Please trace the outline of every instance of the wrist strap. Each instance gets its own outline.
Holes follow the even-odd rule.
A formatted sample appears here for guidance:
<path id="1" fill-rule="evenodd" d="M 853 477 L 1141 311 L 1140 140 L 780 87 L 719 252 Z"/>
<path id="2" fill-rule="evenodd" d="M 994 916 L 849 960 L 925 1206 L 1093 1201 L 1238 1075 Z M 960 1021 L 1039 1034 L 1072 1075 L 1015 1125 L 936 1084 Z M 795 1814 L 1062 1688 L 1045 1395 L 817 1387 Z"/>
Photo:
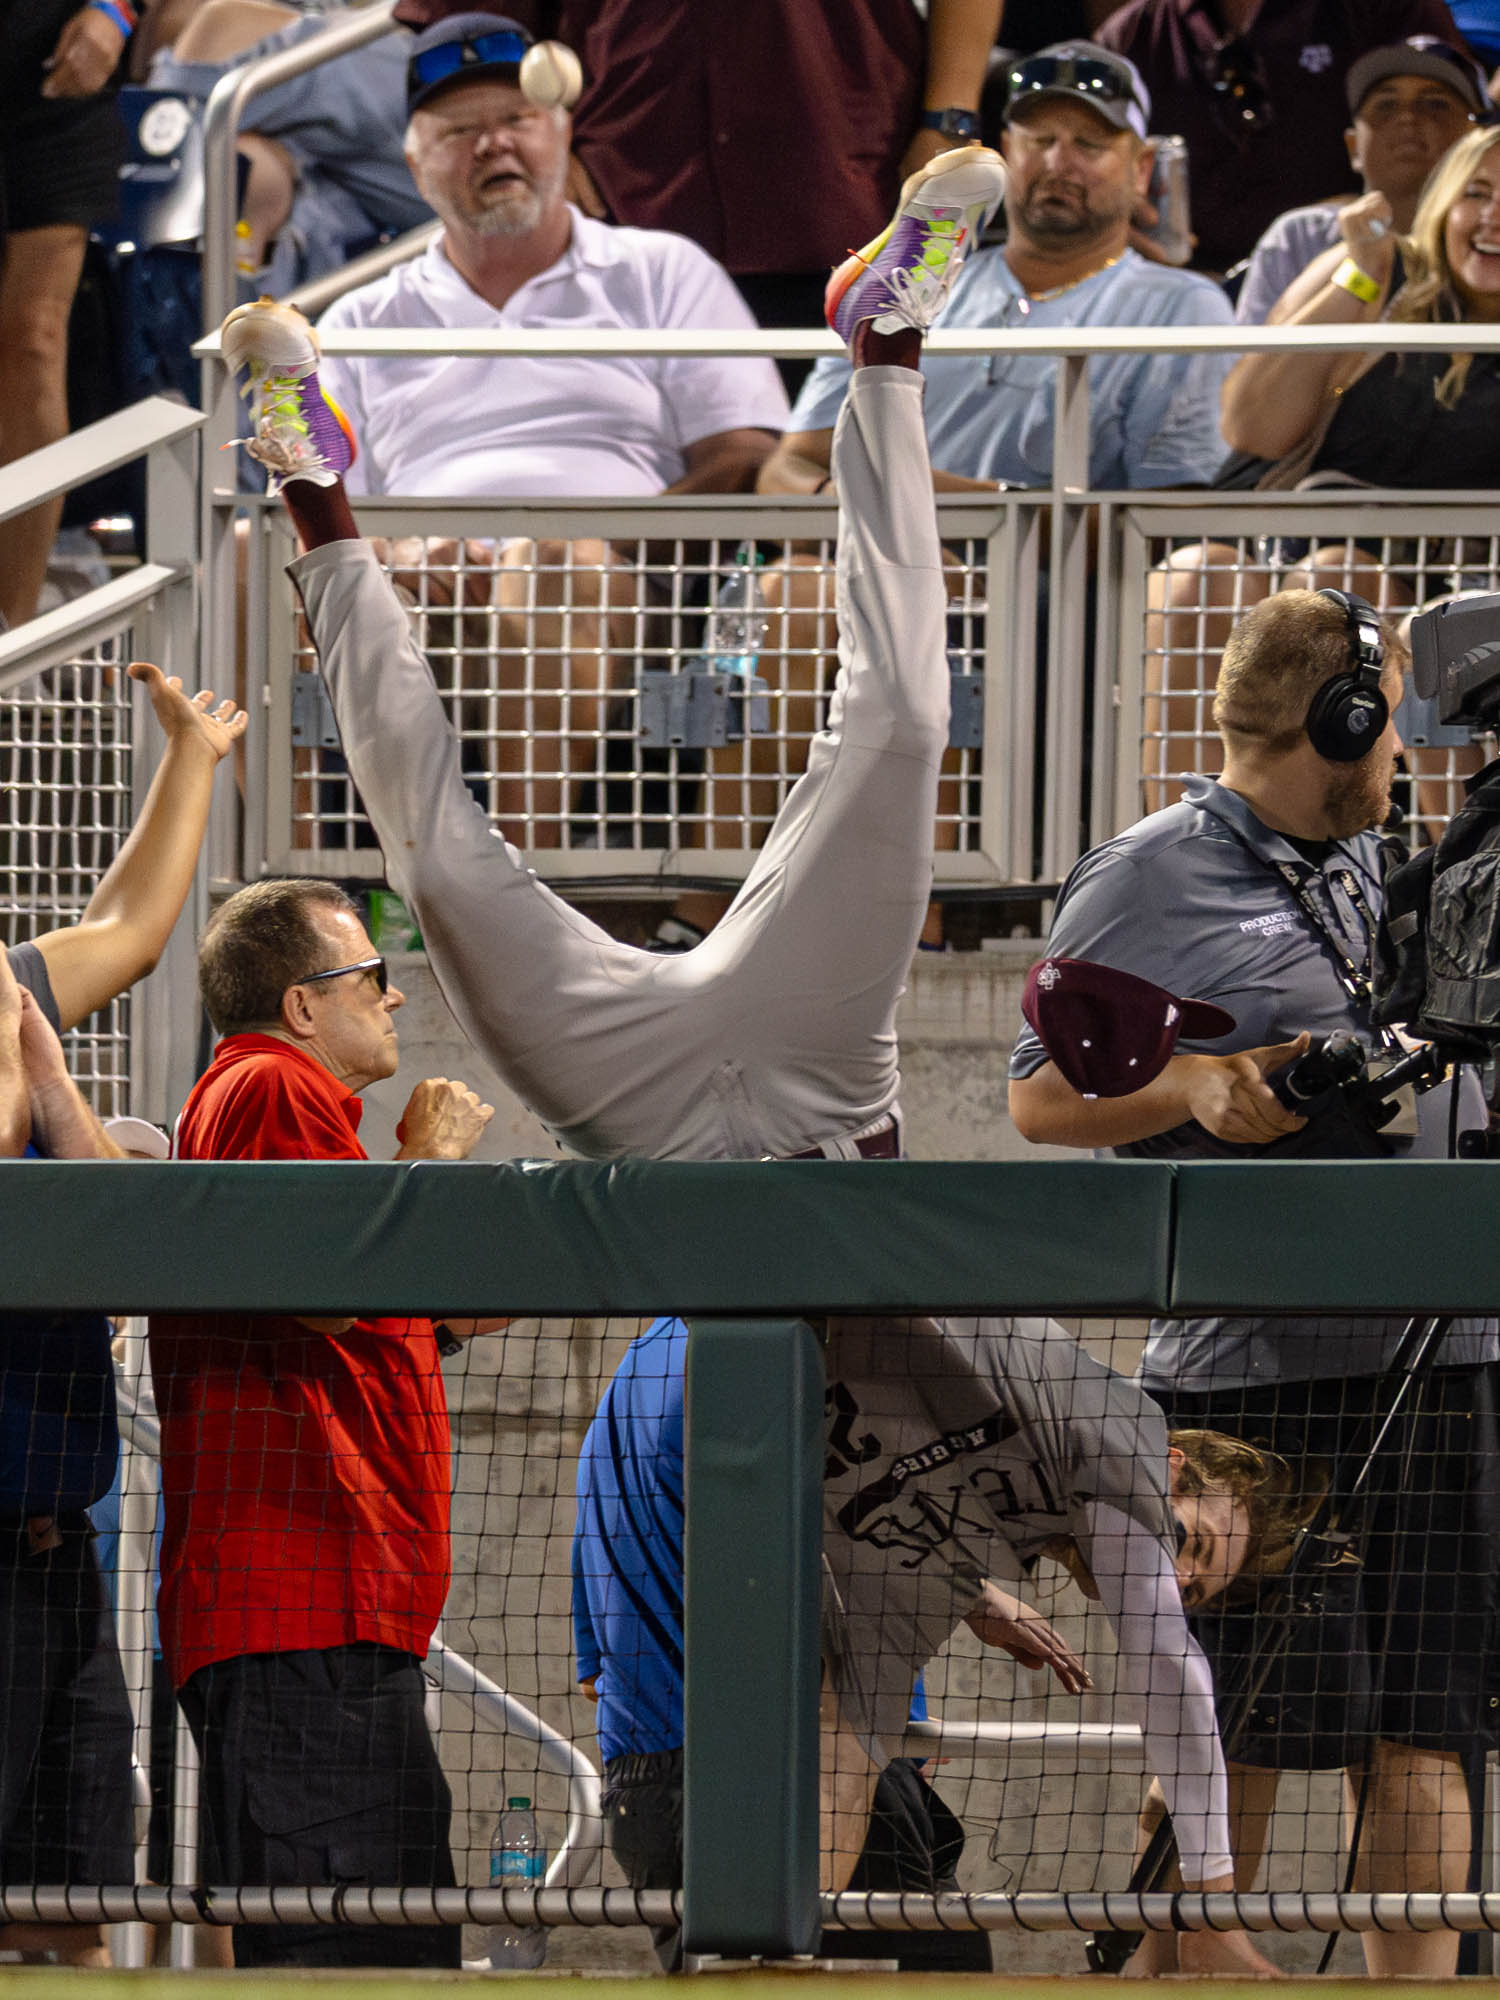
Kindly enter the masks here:
<path id="1" fill-rule="evenodd" d="M 1367 304 L 1376 303 L 1380 298 L 1383 288 L 1382 284 L 1356 264 L 1352 258 L 1346 257 L 1332 273 L 1329 282 Z"/>
<path id="2" fill-rule="evenodd" d="M 133 36 L 137 23 L 137 17 L 130 0 L 87 0 L 91 10 L 99 11 L 112 21 L 127 42 Z"/>

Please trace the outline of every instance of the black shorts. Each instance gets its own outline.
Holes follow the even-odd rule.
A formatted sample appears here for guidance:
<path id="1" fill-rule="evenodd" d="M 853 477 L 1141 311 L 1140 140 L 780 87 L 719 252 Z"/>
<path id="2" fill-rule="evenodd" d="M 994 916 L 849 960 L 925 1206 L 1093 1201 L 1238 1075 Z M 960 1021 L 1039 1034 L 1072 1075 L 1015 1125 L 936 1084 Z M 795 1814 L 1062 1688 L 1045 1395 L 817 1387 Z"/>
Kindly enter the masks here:
<path id="1" fill-rule="evenodd" d="M 18 1884 L 124 1885 L 134 1879 L 131 1773 L 131 1716 L 110 1613 L 93 1553 L 91 1529 L 82 1515 L 65 1523 L 60 1547 L 34 1554 L 25 1524 L 0 1521 L 0 1848 L 0 1880 Z"/>
<path id="2" fill-rule="evenodd" d="M 124 128 L 112 90 L 87 99 L 44 99 L 40 94 L 44 67 L 66 22 L 78 9 L 79 0 L 0 0 L 0 235 L 59 225 L 90 227 L 116 214 L 119 172 L 125 156 Z"/>
<path id="3" fill-rule="evenodd" d="M 1320 1568 L 1291 1621 L 1290 1638 L 1253 1702 L 1246 1735 L 1225 1749 L 1233 1762 L 1275 1769 L 1328 1769 L 1359 1762 L 1373 1738 L 1423 1749 L 1468 1752 L 1494 1747 L 1499 1700 L 1491 1684 L 1500 1559 L 1500 1429 L 1497 1425 L 1497 1370 L 1492 1365 L 1436 1370 L 1416 1384 L 1371 1468 L 1368 1508 L 1349 1502 L 1338 1510 L 1351 1528 L 1358 1561 Z M 1172 1427 L 1216 1428 L 1269 1447 L 1327 1479 L 1333 1500 L 1348 1494 L 1391 1397 L 1390 1383 L 1361 1378 L 1157 1396 Z M 1213 1668 L 1222 1722 L 1255 1672 L 1275 1631 L 1272 1579 L 1256 1604 L 1193 1613 L 1191 1625 Z"/>
<path id="4" fill-rule="evenodd" d="M 191 1676 L 179 1696 L 199 1749 L 204 1827 L 202 1877 L 205 1883 L 247 1887 L 282 1886 L 453 1887 L 455 1880 L 449 1847 L 451 1797 L 424 1716 L 425 1683 L 417 1658 L 373 1643 L 334 1648 L 244 1656 L 216 1663 Z M 233 1936 L 236 1966 L 459 1967 L 462 1934 L 457 1926 L 238 1925 Z"/>
<path id="5" fill-rule="evenodd" d="M 895 1759 L 880 1773 L 864 1846 L 848 1886 L 851 1892 L 906 1892 L 932 1894 L 957 1889 L 956 1872 L 964 1844 L 963 1827 L 911 1760 Z M 683 1880 L 683 1752 L 679 1750 L 614 1757 L 605 1763 L 601 1810 L 612 1853 L 632 1888 L 678 1888 Z M 992 1959 L 987 1935 L 976 1932 L 876 1932 L 831 1927 L 823 1932 L 818 1951 L 823 1957 L 894 1958 L 903 1972 L 991 1972 Z M 652 1939 L 665 1972 L 682 1969 L 681 1932 L 675 1925 L 652 1928 Z"/>

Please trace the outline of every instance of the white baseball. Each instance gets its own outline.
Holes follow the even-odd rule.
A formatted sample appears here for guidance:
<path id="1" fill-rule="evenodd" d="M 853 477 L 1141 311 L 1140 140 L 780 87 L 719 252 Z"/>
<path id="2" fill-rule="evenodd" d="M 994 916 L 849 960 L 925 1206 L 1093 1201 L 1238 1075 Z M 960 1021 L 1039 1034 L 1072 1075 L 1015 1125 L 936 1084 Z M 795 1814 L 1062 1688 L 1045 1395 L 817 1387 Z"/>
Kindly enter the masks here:
<path id="1" fill-rule="evenodd" d="M 571 109 L 578 101 L 583 89 L 583 74 L 579 59 L 572 49 L 558 41 L 542 41 L 528 49 L 519 67 L 519 83 L 525 97 L 537 107 Z"/>

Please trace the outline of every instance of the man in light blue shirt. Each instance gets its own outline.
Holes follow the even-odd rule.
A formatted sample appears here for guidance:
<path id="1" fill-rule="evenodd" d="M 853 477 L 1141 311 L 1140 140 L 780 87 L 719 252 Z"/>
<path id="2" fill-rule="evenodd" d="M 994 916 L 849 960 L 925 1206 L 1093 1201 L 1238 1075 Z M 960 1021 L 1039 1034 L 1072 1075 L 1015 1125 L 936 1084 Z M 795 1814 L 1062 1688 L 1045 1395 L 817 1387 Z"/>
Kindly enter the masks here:
<path id="1" fill-rule="evenodd" d="M 1008 241 L 970 259 L 936 325 L 1028 329 L 1131 325 L 1163 327 L 1229 324 L 1233 314 L 1218 287 L 1203 277 L 1150 262 L 1127 246 L 1131 214 L 1150 179 L 1149 98 L 1133 64 L 1089 43 L 1068 43 L 1031 56 L 1014 71 L 1006 135 Z M 1144 353 L 1096 357 L 1090 364 L 1090 485 L 1099 490 L 1206 485 L 1226 453 L 1218 428 L 1218 391 L 1230 356 Z M 991 490 L 998 485 L 1036 487 L 1052 481 L 1056 360 L 1050 356 L 1001 352 L 987 357 L 926 356 L 926 424 L 937 490 Z M 847 361 L 821 360 L 797 400 L 783 440 L 761 471 L 761 491 L 809 492 L 826 484 L 832 429 L 848 383 Z"/>

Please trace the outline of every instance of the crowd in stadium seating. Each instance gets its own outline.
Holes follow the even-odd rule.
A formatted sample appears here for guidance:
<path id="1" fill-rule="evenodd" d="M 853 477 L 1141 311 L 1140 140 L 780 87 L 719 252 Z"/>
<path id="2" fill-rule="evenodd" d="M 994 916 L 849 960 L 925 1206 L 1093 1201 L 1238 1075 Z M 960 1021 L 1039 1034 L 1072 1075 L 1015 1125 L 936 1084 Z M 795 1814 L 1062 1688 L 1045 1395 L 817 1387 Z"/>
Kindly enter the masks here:
<path id="1" fill-rule="evenodd" d="M 1009 174 L 1004 239 L 977 250 L 956 282 L 943 325 L 1008 328 L 1500 321 L 1500 117 L 1453 18 L 1490 62 L 1500 37 L 1484 8 L 1426 0 L 1159 0 L 1031 6 L 967 0 L 791 0 L 725 21 L 719 10 L 618 0 L 401 0 L 403 31 L 262 100 L 242 142 L 245 275 L 276 292 L 430 216 L 442 227 L 417 258 L 336 303 L 325 326 L 672 329 L 817 324 L 828 265 L 880 232 L 902 177 L 996 121 Z M 419 1668 L 447 1581 L 447 1418 L 427 1321 L 219 1320 L 153 1328 L 163 1426 L 162 1638 L 167 1666 L 200 1744 L 211 1849 L 233 1879 L 451 1884 L 447 1790 L 423 1721 Z M 332 363 L 324 376 L 357 445 L 349 491 L 456 498 L 825 491 L 852 367 L 825 359 L 789 401 L 771 363 L 748 360 L 412 358 Z M 0 1580 L 0 1873 L 13 1882 L 130 1879 L 128 1717 L 86 1522 L 116 1458 L 107 1326 L 98 1318 L 7 1320 Z M 201 98 L 236 61 L 317 36 L 321 17 L 267 0 L 0 4 L 0 333 L 15 370 L 0 417 L 0 464 L 65 434 L 64 327 L 91 226 L 110 206 L 121 140 L 111 96 L 130 63 L 153 89 Z M 1297 482 L 1475 490 L 1490 485 L 1497 374 L 1493 355 L 1347 356 L 1103 356 L 1091 365 L 1090 480 L 1099 490 Z M 352 905 L 318 882 L 247 889 L 222 908 L 203 940 L 204 990 L 221 1046 L 185 1112 L 180 1157 L 360 1160 L 358 1091 L 393 1069 L 396 992 Z M 143 670 L 169 748 L 135 834 L 79 923 L 0 958 L 0 1155 L 91 1159 L 115 1152 L 64 1070 L 56 1034 L 133 983 L 158 954 L 189 887 L 215 769 L 246 720 Z M 1050 359 L 1003 355 L 929 361 L 924 418 L 936 490 L 986 492 L 1050 482 L 1055 417 Z M 458 1934 L 239 1927 L 238 1963 L 453 1964 Z M 611 652 L 609 546 L 490 551 L 500 654 L 537 630 L 534 569 L 594 573 L 592 653 Z M 469 1091 L 439 1078 L 414 1092 L 400 1158 L 464 1158 L 489 1114 Z M 1157 632 L 1226 609 L 1232 550 L 1177 551 L 1152 583 Z M 19 624 L 33 613 L 58 515 L 49 507 L 0 525 L 0 618 Z M 1196 244 L 1187 269 L 1160 258 L 1152 134 L 1186 136 Z M 520 91 L 522 55 L 548 36 L 579 50 L 586 82 L 575 120 Z M 285 1502 L 311 1463 L 349 1519 L 339 1548 L 297 1548 Z M 1319 548 L 1293 582 L 1353 568 L 1383 606 L 1399 596 L 1368 551 Z M 97 1934 L 10 1929 L 0 1945 L 102 1962 Z M 339 1768 L 366 1774 L 359 1797 L 330 1796 L 320 1761 L 330 1714 L 352 1717 Z M 884 1113 L 844 1139 L 857 1155 L 895 1135 Z M 800 571 L 790 556 L 767 595 L 797 609 Z M 1382 1857 L 1400 1875 L 1418 1849 L 1400 1832 Z M 1322 878 L 1330 839 L 1291 843 Z M 569 727 L 602 727 L 602 684 Z M 547 647 L 562 692 L 572 671 L 562 638 Z M 1071 1096 L 1052 1139 L 1080 1144 Z M 1492 1330 L 1465 1360 L 1492 1372 Z M 1141 1505 L 1170 1524 L 1166 1486 Z"/>

